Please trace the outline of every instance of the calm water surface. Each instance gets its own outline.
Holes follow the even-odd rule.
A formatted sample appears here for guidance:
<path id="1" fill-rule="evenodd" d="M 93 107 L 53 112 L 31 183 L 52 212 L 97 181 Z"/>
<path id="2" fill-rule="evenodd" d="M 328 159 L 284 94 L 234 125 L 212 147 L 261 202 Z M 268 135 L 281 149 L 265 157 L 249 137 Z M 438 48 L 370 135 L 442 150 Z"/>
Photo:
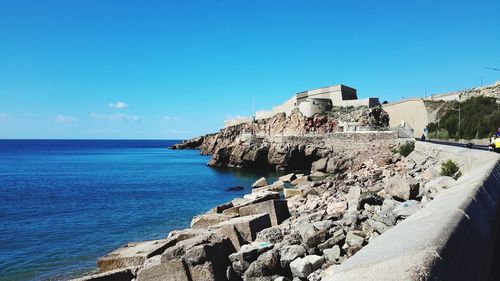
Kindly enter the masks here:
<path id="1" fill-rule="evenodd" d="M 259 176 L 276 176 L 257 172 L 249 173 L 236 170 L 223 170 L 206 167 L 208 157 L 199 155 L 197 150 L 169 150 L 165 148 L 177 141 L 147 141 L 35 140 L 0 140 L 0 280 L 65 280 L 95 269 L 95 262 L 101 256 L 130 241 L 164 238 L 170 230 L 188 227 L 192 216 L 208 210 L 216 205 L 248 192 L 250 184 Z M 226 188 L 235 185 L 245 186 L 246 190 L 227 193 Z"/>

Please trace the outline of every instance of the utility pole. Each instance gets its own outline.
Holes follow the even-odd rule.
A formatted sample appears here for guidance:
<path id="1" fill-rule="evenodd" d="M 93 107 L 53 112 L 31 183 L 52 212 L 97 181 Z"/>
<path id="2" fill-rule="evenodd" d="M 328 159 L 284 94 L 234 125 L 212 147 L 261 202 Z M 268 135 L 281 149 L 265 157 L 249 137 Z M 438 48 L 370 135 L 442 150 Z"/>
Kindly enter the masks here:
<path id="1" fill-rule="evenodd" d="M 460 104 L 459 102 L 458 109 L 454 109 L 452 110 L 458 111 L 458 129 L 460 132 L 461 124 L 461 111 Z"/>

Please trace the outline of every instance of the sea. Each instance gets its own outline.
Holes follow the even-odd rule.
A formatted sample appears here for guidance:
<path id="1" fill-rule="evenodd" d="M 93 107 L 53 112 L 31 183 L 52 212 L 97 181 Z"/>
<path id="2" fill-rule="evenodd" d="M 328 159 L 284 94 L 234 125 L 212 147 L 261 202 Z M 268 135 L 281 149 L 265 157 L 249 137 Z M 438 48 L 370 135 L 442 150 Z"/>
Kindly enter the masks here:
<path id="1" fill-rule="evenodd" d="M 187 228 L 193 216 L 207 211 L 216 205 L 226 202 L 250 192 L 250 186 L 256 178 L 263 176 L 273 179 L 279 176 L 271 172 L 213 168 L 206 166 L 209 156 L 201 156 L 197 150 L 171 150 L 166 148 L 179 141 L 173 140 L 0 140 L 0 280 L 66 280 L 96 271 L 96 262 L 98 258 L 130 242 L 165 238 L 171 230 Z M 243 186 L 243 191 L 226 191 L 232 186 Z"/>

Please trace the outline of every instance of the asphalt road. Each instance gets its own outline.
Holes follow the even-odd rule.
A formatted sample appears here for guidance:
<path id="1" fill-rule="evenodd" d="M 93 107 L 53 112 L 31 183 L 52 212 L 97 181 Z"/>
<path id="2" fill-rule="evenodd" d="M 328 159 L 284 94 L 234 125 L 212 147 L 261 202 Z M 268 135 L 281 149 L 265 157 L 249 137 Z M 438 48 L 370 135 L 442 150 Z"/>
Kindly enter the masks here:
<path id="1" fill-rule="evenodd" d="M 459 147 L 466 147 L 466 145 L 462 143 L 458 143 L 443 141 L 434 140 L 431 140 L 426 142 L 432 143 L 444 145 L 454 146 Z M 475 145 L 475 144 L 469 149 L 484 150 L 488 151 L 488 146 L 484 145 Z M 416 139 L 416 141 L 421 141 L 420 139 Z"/>

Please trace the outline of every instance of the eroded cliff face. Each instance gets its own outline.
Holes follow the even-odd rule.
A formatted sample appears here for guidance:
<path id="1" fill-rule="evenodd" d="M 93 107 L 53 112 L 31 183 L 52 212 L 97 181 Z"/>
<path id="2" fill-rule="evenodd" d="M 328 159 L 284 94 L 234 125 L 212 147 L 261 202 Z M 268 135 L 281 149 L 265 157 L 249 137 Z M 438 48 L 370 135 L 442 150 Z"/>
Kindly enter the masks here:
<path id="1" fill-rule="evenodd" d="M 341 116 L 329 114 L 315 115 L 311 117 L 305 117 L 297 110 L 293 111 L 288 117 L 284 114 L 278 114 L 271 118 L 241 124 L 224 128 L 217 133 L 189 140 L 172 147 L 174 149 L 197 148 L 205 155 L 213 155 L 208 165 L 222 167 L 257 168 L 288 170 L 294 170 L 309 169 L 312 163 L 317 160 L 332 155 L 342 153 L 343 148 L 326 136 L 330 133 L 339 132 L 339 121 L 356 122 L 363 126 L 383 127 L 388 125 L 388 114 L 379 107 L 369 108 L 359 108 Z"/>

